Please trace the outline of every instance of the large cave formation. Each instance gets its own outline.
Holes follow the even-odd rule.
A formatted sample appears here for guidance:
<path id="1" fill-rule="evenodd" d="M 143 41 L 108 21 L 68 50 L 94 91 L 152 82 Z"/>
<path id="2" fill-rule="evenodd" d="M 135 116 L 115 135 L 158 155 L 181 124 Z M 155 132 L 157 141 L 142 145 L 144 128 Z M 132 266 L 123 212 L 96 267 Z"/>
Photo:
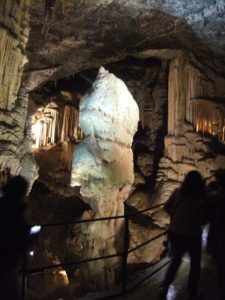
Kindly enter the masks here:
<path id="1" fill-rule="evenodd" d="M 221 1 L 124 0 L 99 1 L 65 0 L 46 1 L 38 0 L 2 0 L 0 11 L 0 39 L 1 43 L 0 58 L 0 155 L 1 187 L 6 181 L 6 169 L 13 175 L 20 174 L 26 177 L 30 184 L 28 219 L 33 224 L 67 222 L 107 215 L 107 204 L 103 202 L 104 215 L 96 215 L 89 198 L 80 193 L 80 188 L 70 186 L 73 153 L 85 136 L 79 122 L 79 107 L 84 95 L 91 92 L 100 67 L 104 67 L 124 82 L 138 105 L 140 121 L 133 140 L 134 182 L 126 196 L 125 212 L 133 212 L 165 201 L 182 180 L 187 172 L 193 169 L 198 169 L 208 182 L 213 179 L 214 173 L 218 168 L 225 168 L 225 31 L 225 3 Z M 40 238 L 34 248 L 35 255 L 31 257 L 29 263 L 33 267 L 65 262 L 83 258 L 91 254 L 89 232 L 81 225 L 72 225 L 67 227 L 43 228 Z M 31 295 L 36 294 L 40 284 L 44 285 L 42 299 L 61 285 L 66 287 L 65 273 L 74 293 L 85 293 L 89 284 L 90 290 L 109 287 L 112 279 L 100 280 L 94 274 L 82 272 L 82 267 L 70 267 L 47 272 L 36 278 L 32 278 L 30 285 Z M 161 231 L 166 221 L 163 211 L 157 210 L 133 220 L 130 224 L 130 245 L 134 246 Z M 140 268 L 159 259 L 163 248 L 162 239 L 128 256 L 130 269 Z M 105 242 L 105 249 L 99 250 L 103 256 L 109 254 L 110 243 Z M 92 267 L 106 269 L 103 265 Z M 60 273 L 64 279 L 60 281 Z"/>

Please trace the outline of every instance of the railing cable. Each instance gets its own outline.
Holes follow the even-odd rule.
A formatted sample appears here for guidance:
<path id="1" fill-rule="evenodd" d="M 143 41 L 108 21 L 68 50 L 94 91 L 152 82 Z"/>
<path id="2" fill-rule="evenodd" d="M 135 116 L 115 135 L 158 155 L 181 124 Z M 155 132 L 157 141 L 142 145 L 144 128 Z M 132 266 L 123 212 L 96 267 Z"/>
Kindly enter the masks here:
<path id="1" fill-rule="evenodd" d="M 44 270 L 56 268 L 63 267 L 95 261 L 99 260 L 108 259 L 116 257 L 122 257 L 122 288 L 121 293 L 125 293 L 127 290 L 127 259 L 129 254 L 141 248 L 157 239 L 166 234 L 167 231 L 164 231 L 133 248 L 129 249 L 129 219 L 135 216 L 157 208 L 165 204 L 165 202 L 136 212 L 128 214 L 118 216 L 104 217 L 92 219 L 76 220 L 72 222 L 65 222 L 49 223 L 41 224 L 42 227 L 47 227 L 72 225 L 76 224 L 93 222 L 104 221 L 119 219 L 124 219 L 124 247 L 123 252 L 118 253 L 110 255 L 101 256 L 93 258 L 91 258 L 58 264 L 50 265 L 31 269 L 27 268 L 27 258 L 25 253 L 23 258 L 22 269 L 22 300 L 26 300 L 26 286 L 27 276 L 36 275 L 43 272 Z"/>

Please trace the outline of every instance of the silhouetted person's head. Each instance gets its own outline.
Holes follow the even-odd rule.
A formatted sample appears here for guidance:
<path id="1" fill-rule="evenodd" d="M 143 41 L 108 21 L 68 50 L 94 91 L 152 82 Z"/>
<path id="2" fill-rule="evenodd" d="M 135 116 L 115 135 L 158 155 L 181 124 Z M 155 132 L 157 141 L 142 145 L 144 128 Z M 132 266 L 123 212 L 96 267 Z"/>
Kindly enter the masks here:
<path id="1" fill-rule="evenodd" d="M 26 195 L 27 193 L 28 188 L 28 184 L 27 180 L 23 177 L 19 175 L 18 176 L 12 177 L 7 183 L 4 188 L 4 197 L 15 203 L 20 203 Z"/>
<path id="2" fill-rule="evenodd" d="M 201 193 L 205 193 L 205 184 L 203 179 L 201 175 L 198 171 L 192 170 L 194 171 L 190 171 L 186 176 L 181 186 L 181 191 L 184 193 L 197 193 L 197 194 Z"/>

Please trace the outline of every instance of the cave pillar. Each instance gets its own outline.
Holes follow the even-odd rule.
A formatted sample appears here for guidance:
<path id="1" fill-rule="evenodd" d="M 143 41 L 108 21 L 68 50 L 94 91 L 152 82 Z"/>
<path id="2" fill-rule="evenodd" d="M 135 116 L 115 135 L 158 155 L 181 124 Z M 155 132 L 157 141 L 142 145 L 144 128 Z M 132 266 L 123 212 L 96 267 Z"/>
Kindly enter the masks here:
<path id="1" fill-rule="evenodd" d="M 186 52 L 182 50 L 178 55 L 170 64 L 169 72 L 168 89 L 168 134 L 165 140 L 165 151 L 166 156 L 171 158 L 174 161 L 178 161 L 182 160 L 182 157 L 186 150 L 185 142 L 183 136 L 185 131 L 184 124 L 186 113 L 187 84 L 187 63 L 188 57 Z"/>
<path id="2" fill-rule="evenodd" d="M 97 218 L 124 215 L 124 202 L 128 197 L 132 189 L 132 185 L 134 180 L 133 165 L 133 153 L 131 147 L 134 133 L 137 129 L 137 125 L 139 117 L 138 107 L 132 96 L 123 82 L 101 67 L 97 78 L 93 85 L 91 92 L 81 100 L 79 122 L 81 128 L 85 134 L 85 138 L 82 142 L 75 150 L 72 167 L 71 182 L 71 186 L 81 186 L 81 192 L 90 206 L 91 210 L 82 217 L 86 218 Z M 105 256 L 123 252 L 124 219 L 114 219 L 110 220 L 86 223 L 81 226 L 83 255 L 84 258 L 93 258 L 101 256 Z M 81 275 L 86 287 L 92 290 L 103 289 L 109 288 L 116 280 L 121 270 L 121 257 L 107 259 L 93 262 L 81 266 Z"/>
<path id="3" fill-rule="evenodd" d="M 186 73 L 187 56 L 186 52 L 181 52 L 170 64 L 169 72 L 168 89 L 168 134 L 177 137 L 183 135 L 184 131 L 184 121 L 186 113 L 186 93 L 187 71 Z"/>

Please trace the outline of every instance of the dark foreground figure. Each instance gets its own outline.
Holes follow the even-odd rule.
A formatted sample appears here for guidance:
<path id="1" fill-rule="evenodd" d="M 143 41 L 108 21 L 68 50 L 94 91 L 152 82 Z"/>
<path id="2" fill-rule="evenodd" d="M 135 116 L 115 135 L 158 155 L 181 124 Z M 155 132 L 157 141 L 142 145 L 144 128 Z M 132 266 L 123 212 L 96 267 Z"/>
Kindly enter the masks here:
<path id="1" fill-rule="evenodd" d="M 186 176 L 180 188 L 173 193 L 166 204 L 164 209 L 170 214 L 170 223 L 168 236 L 173 255 L 172 261 L 167 271 L 164 281 L 163 281 L 160 299 L 165 299 L 170 285 L 175 278 L 178 269 L 181 264 L 184 253 L 187 252 L 190 257 L 190 270 L 187 289 L 188 295 L 188 299 L 193 300 L 200 299 L 198 288 L 201 268 L 201 242 L 202 228 L 205 222 L 206 215 L 205 186 L 204 182 L 199 172 L 195 171 L 191 171 Z"/>
<path id="2" fill-rule="evenodd" d="M 24 199 L 26 196 L 28 185 L 27 181 L 21 176 L 15 176 L 9 180 L 4 189 L 4 196 L 0 200 L 0 299 L 9 300 L 15 300 L 20 299 L 20 295 L 19 272 L 23 254 L 26 250 L 30 242 L 29 235 L 29 227 L 24 217 L 26 206 Z"/>

